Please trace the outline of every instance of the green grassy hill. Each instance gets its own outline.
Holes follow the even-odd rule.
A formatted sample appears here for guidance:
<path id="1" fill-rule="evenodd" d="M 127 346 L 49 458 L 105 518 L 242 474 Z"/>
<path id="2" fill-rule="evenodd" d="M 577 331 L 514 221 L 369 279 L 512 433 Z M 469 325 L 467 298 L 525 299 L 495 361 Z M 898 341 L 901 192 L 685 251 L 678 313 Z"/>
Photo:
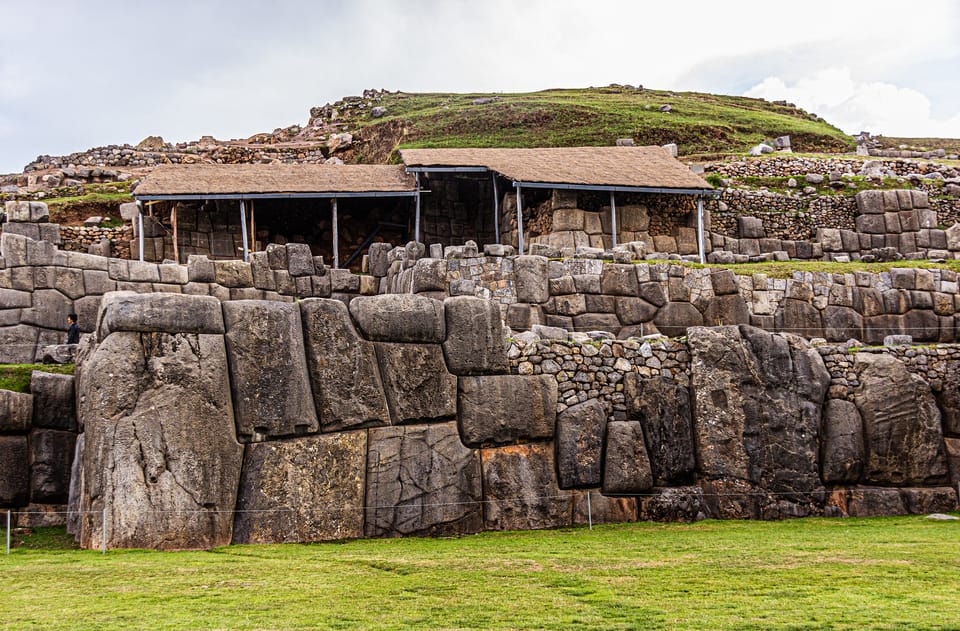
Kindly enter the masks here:
<path id="1" fill-rule="evenodd" d="M 744 151 L 761 141 L 788 134 L 796 152 L 839 152 L 853 149 L 853 139 L 826 122 L 798 108 L 745 97 L 659 91 L 613 86 L 604 88 L 556 89 L 530 93 L 496 94 L 385 93 L 378 104 L 386 108 L 386 115 L 375 119 L 365 112 L 350 122 L 359 125 L 364 147 L 358 151 L 357 160 L 375 162 L 390 158 L 396 148 L 417 147 L 496 147 L 612 145 L 616 139 L 630 137 L 643 146 L 677 142 L 681 155 L 712 155 Z M 476 99 L 494 99 L 488 103 L 474 104 Z M 669 104 L 670 112 L 659 110 Z"/>

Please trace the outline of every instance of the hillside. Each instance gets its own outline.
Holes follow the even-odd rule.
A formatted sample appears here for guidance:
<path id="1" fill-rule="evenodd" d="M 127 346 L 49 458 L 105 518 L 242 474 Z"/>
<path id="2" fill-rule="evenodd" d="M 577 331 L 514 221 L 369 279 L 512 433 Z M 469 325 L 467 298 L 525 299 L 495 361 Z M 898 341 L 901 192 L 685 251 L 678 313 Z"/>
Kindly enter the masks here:
<path id="1" fill-rule="evenodd" d="M 310 125 L 299 134 L 304 139 L 334 121 L 342 127 L 359 129 L 361 142 L 356 149 L 356 161 L 375 162 L 386 161 L 397 147 L 566 146 L 611 145 L 619 138 L 633 138 L 638 145 L 677 143 L 682 156 L 745 152 L 751 145 L 783 135 L 791 135 L 794 150 L 805 152 L 839 152 L 853 150 L 853 139 L 816 116 L 788 104 L 778 104 L 751 98 L 688 92 L 682 93 L 632 88 L 628 86 L 611 86 L 602 88 L 545 90 L 540 92 L 508 94 L 463 94 L 383 92 L 370 91 L 368 98 L 354 97 L 312 111 Z M 378 119 L 371 116 L 373 105 L 386 109 Z"/>

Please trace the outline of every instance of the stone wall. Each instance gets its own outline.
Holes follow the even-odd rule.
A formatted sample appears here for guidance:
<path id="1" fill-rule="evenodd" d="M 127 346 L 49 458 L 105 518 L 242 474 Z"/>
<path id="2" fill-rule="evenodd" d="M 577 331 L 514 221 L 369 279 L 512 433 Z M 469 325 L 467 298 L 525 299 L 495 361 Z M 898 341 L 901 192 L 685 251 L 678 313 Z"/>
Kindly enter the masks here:
<path id="1" fill-rule="evenodd" d="M 107 511 L 109 547 L 201 548 L 232 543 L 311 541 L 367 536 L 446 535 L 501 529 L 545 528 L 585 522 L 588 492 L 594 521 L 666 520 L 896 514 L 956 510 L 960 432 L 955 422 L 959 380 L 941 378 L 936 389 L 916 375 L 927 356 L 927 374 L 949 375 L 960 356 L 954 346 L 935 350 L 845 353 L 849 347 L 815 346 L 794 335 L 769 333 L 749 326 L 695 327 L 683 343 L 653 338 L 622 341 L 576 334 L 550 340 L 551 328 L 506 341 L 496 306 L 471 296 L 439 300 L 417 295 L 379 295 L 351 300 L 307 299 L 295 304 L 260 301 L 219 302 L 211 297 L 121 293 L 106 297 L 99 328 L 82 346 L 78 378 L 80 419 L 84 429 L 81 477 L 73 482 L 82 519 L 76 532 L 86 548 L 100 545 L 100 514 Z"/>
<path id="2" fill-rule="evenodd" d="M 75 409 L 74 376 L 34 371 L 31 378 L 29 394 L 0 390 L 0 507 L 18 509 L 16 525 L 23 527 L 61 525 L 67 521 L 68 494 L 78 434 L 83 429 L 78 423 Z"/>

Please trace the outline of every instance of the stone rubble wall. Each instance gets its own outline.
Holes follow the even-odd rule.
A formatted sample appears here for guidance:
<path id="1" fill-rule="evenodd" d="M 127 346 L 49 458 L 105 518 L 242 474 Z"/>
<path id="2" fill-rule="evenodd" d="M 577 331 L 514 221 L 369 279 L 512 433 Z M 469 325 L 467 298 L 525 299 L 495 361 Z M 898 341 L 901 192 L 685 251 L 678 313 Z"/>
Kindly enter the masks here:
<path id="1" fill-rule="evenodd" d="M 80 480 L 74 480 L 76 506 L 84 517 L 75 529 L 84 547 L 99 546 L 101 511 L 107 511 L 109 547 L 200 548 L 231 543 L 313 541 L 359 537 L 462 534 L 484 530 L 545 528 L 585 523 L 588 491 L 594 521 L 668 520 L 898 514 L 956 510 L 960 432 L 954 420 L 960 398 L 957 380 L 941 380 L 935 390 L 919 373 L 949 375 L 960 354 L 954 347 L 877 352 L 836 345 L 812 346 L 800 337 L 743 326 L 693 327 L 681 342 L 652 338 L 622 340 L 542 329 L 507 339 L 495 303 L 471 297 L 434 298 L 412 294 L 357 297 L 350 301 L 306 299 L 294 304 L 255 300 L 221 302 L 209 296 L 116 293 L 106 296 L 97 332 L 81 345 L 78 378 L 78 409 L 84 433 Z"/>
<path id="2" fill-rule="evenodd" d="M 817 158 L 790 156 L 778 156 L 773 158 L 736 160 L 732 161 L 712 163 L 704 165 L 704 171 L 717 173 L 724 177 L 803 177 L 808 174 L 818 174 L 828 178 L 830 173 L 859 173 L 863 168 L 867 160 L 854 158 Z M 952 167 L 936 162 L 926 162 L 901 158 L 868 161 L 886 172 L 902 178 L 917 173 L 921 175 L 934 172 L 940 172 L 946 169 L 951 172 Z"/>

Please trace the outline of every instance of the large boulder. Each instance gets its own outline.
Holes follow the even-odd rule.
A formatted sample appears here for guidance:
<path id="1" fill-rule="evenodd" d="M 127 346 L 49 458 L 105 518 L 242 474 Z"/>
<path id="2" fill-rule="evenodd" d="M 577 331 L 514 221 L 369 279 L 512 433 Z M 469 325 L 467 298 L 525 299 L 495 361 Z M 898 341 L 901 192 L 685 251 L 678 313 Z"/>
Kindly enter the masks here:
<path id="1" fill-rule="evenodd" d="M 826 483 L 854 483 L 859 482 L 863 470 L 864 450 L 863 423 L 856 405 L 849 401 L 838 399 L 831 399 L 824 405 L 820 453 L 822 480 Z"/>
<path id="2" fill-rule="evenodd" d="M 446 338 L 442 345 L 448 368 L 454 375 L 474 375 L 509 372 L 505 348 L 505 335 L 497 303 L 484 299 L 467 296 L 459 296 L 446 299 L 444 303 Z"/>
<path id="3" fill-rule="evenodd" d="M 903 486 L 930 486 L 948 481 L 948 470 L 944 451 L 940 414 L 929 386 L 923 379 L 910 373 L 902 362 L 887 353 L 856 353 L 853 368 L 860 384 L 854 389 L 853 398 L 863 420 L 865 443 L 865 458 L 863 480 L 868 483 Z"/>
<path id="4" fill-rule="evenodd" d="M 221 335 L 114 332 L 86 356 L 78 380 L 78 412 L 85 429 L 81 545 L 88 548 L 101 545 L 101 511 L 106 511 L 107 523 L 106 544 L 112 548 L 134 547 L 172 549 L 207 548 L 230 543 L 243 448 L 237 441 L 224 341 Z"/>
<path id="5" fill-rule="evenodd" d="M 458 414 L 461 434 L 465 445 L 476 446 L 552 438 L 554 434 L 558 392 L 557 380 L 551 375 L 524 376 L 518 375 L 459 377 Z"/>
<path id="6" fill-rule="evenodd" d="M 541 256 L 521 255 L 514 258 L 515 282 L 518 302 L 536 304 L 544 303 L 549 299 L 547 259 Z"/>
<path id="7" fill-rule="evenodd" d="M 315 403 L 323 430 L 330 431 L 389 424 L 390 417 L 373 343 L 365 340 L 357 333 L 345 304 L 339 300 L 310 298 L 299 302 L 305 339 L 307 366 Z"/>
<path id="8" fill-rule="evenodd" d="M 0 390 L 0 433 L 25 433 L 30 430 L 33 411 L 33 398 L 31 394 L 14 392 L 7 390 Z"/>
<path id="9" fill-rule="evenodd" d="M 26 505 L 29 499 L 30 483 L 30 472 L 28 440 L 26 436 L 0 436 L 0 507 L 18 507 Z"/>
<path id="10" fill-rule="evenodd" d="M 70 375 L 55 374 L 34 370 L 31 375 L 30 389 L 33 396 L 33 423 L 35 427 L 73 431 L 77 431 L 77 425 L 74 386 L 74 377 Z"/>
<path id="11" fill-rule="evenodd" d="M 35 503 L 49 503 L 54 504 L 67 503 L 68 497 L 71 469 L 77 433 L 45 429 L 38 429 L 31 432 L 29 438 L 31 457 L 31 501 Z"/>
<path id="12" fill-rule="evenodd" d="M 457 409 L 457 377 L 447 371 L 440 344 L 412 344 L 376 342 L 375 348 L 387 402 L 393 424 L 415 423 L 453 419 Z"/>
<path id="13" fill-rule="evenodd" d="M 617 494 L 646 493 L 653 487 L 653 477 L 640 423 L 633 421 L 612 421 L 607 425 L 603 472 L 602 489 L 604 493 Z"/>
<path id="14" fill-rule="evenodd" d="M 242 300 L 222 303 L 226 330 L 225 338 L 238 435 L 242 442 L 256 442 L 272 438 L 316 433 L 319 427 L 308 377 L 300 315 L 297 304 L 268 301 Z"/>
<path id="15" fill-rule="evenodd" d="M 578 493 L 561 492 L 557 483 L 554 462 L 554 449 L 552 443 L 533 443 L 482 450 L 484 499 L 486 503 L 484 514 L 485 528 L 489 530 L 513 530 L 536 529 L 567 526 L 572 523 L 573 506 Z"/>
<path id="16" fill-rule="evenodd" d="M 480 454 L 477 450 L 467 448 L 461 443 L 454 422 L 434 425 L 379 428 L 369 430 L 369 447 L 366 465 L 366 519 L 365 532 L 367 536 L 446 535 L 479 532 L 483 526 L 483 513 Z"/>
<path id="17" fill-rule="evenodd" d="M 694 405 L 694 432 L 699 473 L 713 487 L 748 499 L 756 489 L 798 505 L 820 502 L 823 491 L 818 468 L 818 441 L 821 407 L 830 379 L 820 355 L 799 338 L 768 333 L 752 327 L 691 328 L 689 339 L 691 354 L 691 387 Z M 753 509 L 753 499 L 738 507 L 733 500 L 715 506 L 720 515 L 731 517 L 752 517 L 765 512 L 763 502 L 759 498 Z"/>
<path id="18" fill-rule="evenodd" d="M 687 487 L 667 487 L 654 489 L 652 493 L 640 499 L 639 510 L 639 519 L 647 521 L 688 522 L 697 521 L 708 518 L 711 514 L 703 496 L 703 490 L 695 485 Z"/>
<path id="19" fill-rule="evenodd" d="M 569 407 L 557 416 L 556 444 L 557 450 L 557 465 L 559 484 L 561 488 L 599 487 L 602 481 L 602 455 L 607 417 L 607 409 L 598 399 L 589 399 L 582 403 Z"/>
<path id="20" fill-rule="evenodd" d="M 365 338 L 373 341 L 419 343 L 442 343 L 445 338 L 445 323 L 443 302 L 424 296 L 409 294 L 383 294 L 375 296 L 360 296 L 350 300 L 349 311 Z"/>
<path id="21" fill-rule="evenodd" d="M 19 324 L 11 326 L 0 327 L 0 363 L 12 363 L 16 364 L 29 363 L 34 361 L 40 329 L 26 324 Z"/>
<path id="22" fill-rule="evenodd" d="M 362 537 L 367 436 L 365 431 L 349 431 L 247 445 L 240 481 L 232 543 L 277 543 L 319 541 Z"/>
<path id="23" fill-rule="evenodd" d="M 209 334 L 223 334 L 224 327 L 220 301 L 211 296 L 197 296 L 184 294 L 162 293 L 139 294 L 133 292 L 124 291 L 106 293 L 102 300 L 98 335 L 101 340 L 112 332 L 122 331 Z"/>
<path id="24" fill-rule="evenodd" d="M 669 337 L 678 337 L 686 335 L 689 327 L 702 326 L 704 322 L 701 313 L 690 302 L 669 302 L 659 310 L 654 320 L 655 325 L 660 332 Z"/>
<path id="25" fill-rule="evenodd" d="M 624 393 L 628 418 L 640 421 L 649 455 L 649 464 L 653 477 L 652 484 L 658 486 L 674 485 L 689 482 L 694 472 L 695 457 L 689 391 L 685 386 L 664 378 L 641 378 L 637 373 L 628 373 L 624 379 Z"/>

